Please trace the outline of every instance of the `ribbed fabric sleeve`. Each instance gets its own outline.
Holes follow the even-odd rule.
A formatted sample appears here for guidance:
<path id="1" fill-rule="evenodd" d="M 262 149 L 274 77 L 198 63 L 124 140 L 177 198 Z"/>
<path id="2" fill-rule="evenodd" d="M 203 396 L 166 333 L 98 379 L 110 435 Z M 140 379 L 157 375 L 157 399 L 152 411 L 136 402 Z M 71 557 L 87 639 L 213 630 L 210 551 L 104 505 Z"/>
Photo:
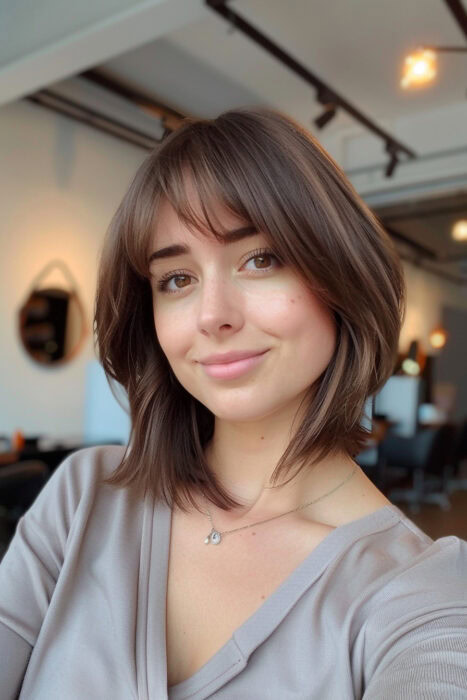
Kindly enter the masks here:
<path id="1" fill-rule="evenodd" d="M 372 610 L 365 624 L 365 639 L 369 653 L 365 662 L 366 687 L 363 700 L 454 700 L 467 699 L 467 617 L 466 600 L 467 544 L 462 540 L 451 536 L 450 544 L 441 546 L 441 539 L 434 543 L 431 548 L 414 559 L 410 566 L 399 572 L 395 571 L 393 579 L 374 596 L 371 606 Z M 458 583 L 464 578 L 466 587 L 463 591 Z"/>

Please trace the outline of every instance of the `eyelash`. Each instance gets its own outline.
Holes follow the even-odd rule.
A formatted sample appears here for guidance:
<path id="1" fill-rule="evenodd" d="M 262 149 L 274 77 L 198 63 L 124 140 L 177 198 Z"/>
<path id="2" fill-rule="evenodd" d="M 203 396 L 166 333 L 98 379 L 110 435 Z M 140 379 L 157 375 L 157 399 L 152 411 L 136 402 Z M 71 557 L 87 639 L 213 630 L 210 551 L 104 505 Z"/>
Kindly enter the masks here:
<path id="1" fill-rule="evenodd" d="M 189 277 L 191 276 L 180 270 L 178 271 L 168 273 L 162 277 L 156 284 L 157 289 L 163 293 L 172 294 L 178 294 L 179 292 L 183 292 L 186 287 L 180 289 L 176 291 L 166 289 L 167 285 L 170 280 L 177 277 L 182 277 L 184 276 Z M 268 248 L 254 250 L 244 262 L 244 264 L 258 257 L 265 256 L 272 256 L 281 266 L 281 262 L 277 256 Z M 269 268 L 268 270 L 258 270 L 259 274 L 270 272 Z"/>

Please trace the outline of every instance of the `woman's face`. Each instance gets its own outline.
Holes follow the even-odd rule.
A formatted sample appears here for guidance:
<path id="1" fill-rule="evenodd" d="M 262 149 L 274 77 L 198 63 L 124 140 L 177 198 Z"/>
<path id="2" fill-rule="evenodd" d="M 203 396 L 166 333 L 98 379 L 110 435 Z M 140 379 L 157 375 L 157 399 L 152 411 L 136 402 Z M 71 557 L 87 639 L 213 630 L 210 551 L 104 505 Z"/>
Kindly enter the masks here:
<path id="1" fill-rule="evenodd" d="M 333 354 L 336 340 L 336 329 L 333 315 L 304 285 L 296 273 L 282 263 L 271 253 L 256 251 L 268 247 L 266 236 L 260 232 L 226 244 L 190 231 L 179 219 L 169 203 L 165 200 L 160 207 L 150 253 L 175 245 L 186 246 L 191 250 L 180 255 L 155 259 L 150 263 L 155 330 L 160 345 L 176 377 L 186 390 L 219 418 L 238 422 L 257 420 L 296 407 L 306 391 L 320 376 L 327 366 Z M 267 351 L 256 363 L 238 376 L 227 378 L 209 376 L 206 367 L 200 361 L 212 354 L 246 350 L 256 352 Z M 219 206 L 216 214 L 229 231 L 246 226 L 243 222 Z M 168 274 L 179 275 L 165 281 L 165 289 L 158 289 L 158 283 Z"/>

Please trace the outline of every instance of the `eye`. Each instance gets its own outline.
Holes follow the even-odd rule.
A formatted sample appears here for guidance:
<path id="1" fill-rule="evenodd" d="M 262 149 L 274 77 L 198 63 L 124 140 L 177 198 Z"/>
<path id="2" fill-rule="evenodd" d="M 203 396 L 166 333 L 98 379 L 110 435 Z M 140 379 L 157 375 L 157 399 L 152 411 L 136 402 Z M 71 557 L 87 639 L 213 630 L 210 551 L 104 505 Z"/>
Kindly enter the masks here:
<path id="1" fill-rule="evenodd" d="M 166 273 L 156 284 L 157 290 L 166 293 L 174 293 L 176 294 L 183 291 L 188 285 L 184 284 L 176 289 L 169 289 L 168 286 L 171 280 L 189 280 L 192 276 L 182 270 Z M 247 258 L 242 265 L 244 265 L 252 260 L 260 259 L 264 261 L 272 258 L 277 262 L 279 267 L 281 266 L 281 262 L 277 256 L 270 249 L 262 248 L 249 253 Z M 263 274 L 271 271 L 271 263 L 265 267 L 261 268 L 257 268 L 254 272 L 261 274 Z"/>

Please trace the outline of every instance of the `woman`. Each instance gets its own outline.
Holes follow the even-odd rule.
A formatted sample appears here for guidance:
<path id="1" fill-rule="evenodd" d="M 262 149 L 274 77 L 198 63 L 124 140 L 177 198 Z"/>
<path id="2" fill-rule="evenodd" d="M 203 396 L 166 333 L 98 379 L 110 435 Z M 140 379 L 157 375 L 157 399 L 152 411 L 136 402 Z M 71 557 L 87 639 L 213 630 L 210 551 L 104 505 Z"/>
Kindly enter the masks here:
<path id="1" fill-rule="evenodd" d="M 467 544 L 453 535 L 433 542 L 374 486 L 353 460 L 364 446 L 367 433 L 361 425 L 365 400 L 380 389 L 392 372 L 405 305 L 403 273 L 392 243 L 341 171 L 307 131 L 280 113 L 258 108 L 232 110 L 213 120 L 187 120 L 143 162 L 111 223 L 101 257 L 95 311 L 97 345 L 105 373 L 128 391 L 132 422 L 129 447 L 105 446 L 80 450 L 64 460 L 21 521 L 0 569 L 0 653 L 4 660 L 2 698 L 97 699 L 225 698 L 321 700 L 325 698 L 461 698 L 467 694 Z"/>

